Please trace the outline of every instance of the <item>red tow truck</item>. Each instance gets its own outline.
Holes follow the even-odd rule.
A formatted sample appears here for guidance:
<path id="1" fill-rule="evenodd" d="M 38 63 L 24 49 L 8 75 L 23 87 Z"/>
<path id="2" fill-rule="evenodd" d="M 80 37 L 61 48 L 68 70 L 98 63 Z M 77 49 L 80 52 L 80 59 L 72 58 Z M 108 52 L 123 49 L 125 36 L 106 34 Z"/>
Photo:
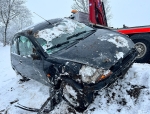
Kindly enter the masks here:
<path id="1" fill-rule="evenodd" d="M 81 12 L 76 12 L 74 15 L 74 19 L 84 23 L 89 23 L 93 26 L 98 27 L 106 27 L 110 29 L 112 29 L 126 35 L 135 43 L 135 47 L 136 47 L 139 53 L 138 58 L 137 56 L 136 62 L 144 63 L 149 62 L 150 58 L 149 56 L 150 54 L 150 26 L 145 26 L 127 27 L 124 24 L 124 27 L 122 28 L 117 29 L 109 27 L 108 27 L 106 15 L 105 10 L 104 4 L 102 0 L 89 0 L 89 14 L 88 14 Z"/>

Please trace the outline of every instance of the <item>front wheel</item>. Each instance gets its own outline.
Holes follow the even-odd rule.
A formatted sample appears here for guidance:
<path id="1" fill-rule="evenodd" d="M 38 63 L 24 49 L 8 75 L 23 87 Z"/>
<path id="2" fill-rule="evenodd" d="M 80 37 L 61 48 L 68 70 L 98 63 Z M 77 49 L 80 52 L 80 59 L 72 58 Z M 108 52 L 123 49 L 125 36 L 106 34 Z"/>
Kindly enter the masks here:
<path id="1" fill-rule="evenodd" d="M 90 102 L 86 100 L 86 97 L 90 95 L 88 95 L 82 94 L 84 93 L 78 90 L 74 87 L 73 87 L 67 83 L 62 83 L 63 90 L 62 94 L 63 92 L 63 99 L 71 106 L 77 110 L 77 111 L 82 112 L 87 109 L 87 108 L 89 105 L 93 100 L 93 95 L 94 94 L 90 93 L 92 97 L 88 99 L 91 99 Z"/>

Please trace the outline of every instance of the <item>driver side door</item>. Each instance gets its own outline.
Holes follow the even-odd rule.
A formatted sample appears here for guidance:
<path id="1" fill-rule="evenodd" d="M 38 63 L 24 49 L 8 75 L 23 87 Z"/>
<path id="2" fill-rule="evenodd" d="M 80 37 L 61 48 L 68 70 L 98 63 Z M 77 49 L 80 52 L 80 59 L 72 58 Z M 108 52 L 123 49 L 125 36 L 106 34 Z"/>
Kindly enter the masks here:
<path id="1" fill-rule="evenodd" d="M 18 42 L 18 48 L 20 57 L 19 59 L 20 65 L 19 70 L 22 72 L 23 76 L 33 79 L 37 81 L 46 85 L 49 85 L 48 82 L 47 78 L 43 69 L 43 61 L 42 56 L 38 53 L 36 48 L 30 40 L 30 39 L 24 36 L 20 36 Z"/>
<path id="2" fill-rule="evenodd" d="M 20 36 L 18 39 L 18 47 L 19 57 L 18 55 L 19 65 L 18 70 L 21 74 L 21 75 L 29 78 L 34 79 L 34 78 L 36 75 L 35 68 L 34 70 L 33 64 L 33 60 L 32 55 L 35 55 L 35 51 L 34 53 L 35 48 L 31 41 L 30 40 L 30 39 L 25 36 Z"/>

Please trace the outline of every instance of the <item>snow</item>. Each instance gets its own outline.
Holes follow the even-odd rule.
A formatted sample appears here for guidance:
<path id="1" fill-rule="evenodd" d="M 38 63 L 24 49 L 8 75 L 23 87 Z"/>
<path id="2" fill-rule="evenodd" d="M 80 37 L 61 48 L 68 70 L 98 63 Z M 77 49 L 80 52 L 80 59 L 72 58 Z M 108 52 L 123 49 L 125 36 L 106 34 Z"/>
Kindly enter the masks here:
<path id="1" fill-rule="evenodd" d="M 79 104 L 78 103 L 74 101 L 74 99 L 77 100 L 77 93 L 70 85 L 66 85 L 65 88 L 65 90 L 63 91 L 65 98 L 69 101 L 75 106 L 79 106 Z M 71 95 L 73 97 L 68 97 Z M 69 94 L 69 95 L 68 96 L 68 94 Z"/>
<path id="2" fill-rule="evenodd" d="M 78 26 L 79 27 L 81 28 L 85 26 L 85 24 L 79 23 L 73 20 L 64 18 L 62 21 L 63 22 L 58 23 L 60 24 L 58 26 L 57 23 L 55 24 L 53 28 L 44 29 L 35 34 L 36 39 L 37 38 L 41 38 L 45 39 L 48 43 L 49 44 L 54 38 L 58 38 L 59 37 L 63 34 L 72 34 L 75 30 Z M 50 46 L 52 46 L 51 44 Z"/>
<path id="3" fill-rule="evenodd" d="M 107 37 L 102 37 L 104 36 L 97 38 L 100 39 L 102 41 L 108 40 L 107 41 L 112 43 L 116 45 L 118 49 L 120 47 L 125 47 L 129 48 L 128 41 L 124 38 L 120 36 L 114 36 L 112 35 L 114 34 L 109 34 L 109 36 L 113 36 L 114 37 L 108 39 Z"/>
<path id="4" fill-rule="evenodd" d="M 1 21 L 0 23 L 0 27 L 4 26 L 4 25 Z"/>
<path id="5" fill-rule="evenodd" d="M 86 65 L 82 66 L 82 67 L 79 73 L 81 75 L 84 77 L 89 77 L 93 76 L 96 71 L 96 69 L 89 66 L 84 66 Z"/>
<path id="6" fill-rule="evenodd" d="M 69 91 L 69 93 L 73 96 L 74 96 L 75 99 L 77 99 L 77 93 L 76 92 L 71 86 L 67 85 L 66 86 L 67 91 Z"/>
<path id="7" fill-rule="evenodd" d="M 149 114 L 150 112 L 150 72 L 149 73 L 150 65 L 148 64 L 139 64 L 135 63 L 129 70 L 127 74 L 126 74 L 124 78 L 119 80 L 109 88 L 104 90 L 99 91 L 99 96 L 97 96 L 94 102 L 89 108 L 91 108 L 95 107 L 96 110 L 92 113 L 100 112 L 99 111 L 103 110 L 107 111 L 104 113 L 109 114 L 119 114 L 117 113 L 126 114 L 126 113 L 133 114 Z M 143 87 L 141 86 L 145 86 L 145 88 L 139 90 L 141 91 L 139 94 L 138 98 L 131 97 L 128 93 L 127 91 L 130 91 L 135 89 L 133 88 Z M 137 91 L 133 93 L 138 93 Z"/>
<path id="8" fill-rule="evenodd" d="M 88 83 L 95 83 L 96 80 L 98 76 L 97 76 L 96 72 L 97 70 L 96 69 L 89 66 L 83 65 L 79 72 L 79 73 L 82 77 L 82 81 Z"/>
<path id="9" fill-rule="evenodd" d="M 117 60 L 120 60 L 118 59 L 123 58 L 124 54 L 123 52 L 117 52 L 116 55 Z"/>
<path id="10" fill-rule="evenodd" d="M 55 107 L 55 109 L 49 114 L 76 114 L 111 114 L 150 114 L 150 71 L 149 73 L 150 65 L 148 64 L 144 64 L 134 63 L 132 66 L 123 78 L 119 79 L 116 83 L 110 86 L 109 88 L 98 91 L 98 94 L 92 104 L 82 113 L 80 113 L 76 111 L 72 108 L 64 101 L 63 101 Z M 41 107 L 41 106 L 48 97 L 48 87 L 45 86 L 33 80 L 21 83 L 19 82 L 20 76 L 15 74 L 15 73 L 12 69 L 10 63 L 10 57 L 9 46 L 3 47 L 1 43 L 0 46 L 0 99 L 0 113 L 5 114 L 5 113 L 10 114 L 35 114 L 37 113 L 33 113 L 14 107 L 18 104 L 17 103 L 30 107 L 37 108 Z M 9 103 L 13 101 L 18 101 L 12 104 Z M 75 94 L 73 90 L 71 94 Z"/>

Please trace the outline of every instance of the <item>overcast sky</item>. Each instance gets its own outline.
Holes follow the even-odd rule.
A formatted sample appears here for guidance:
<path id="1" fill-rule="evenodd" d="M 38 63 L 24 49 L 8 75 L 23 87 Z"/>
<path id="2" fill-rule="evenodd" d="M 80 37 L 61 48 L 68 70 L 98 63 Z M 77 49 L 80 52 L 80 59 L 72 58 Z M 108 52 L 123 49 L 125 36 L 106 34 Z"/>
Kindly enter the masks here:
<path id="1" fill-rule="evenodd" d="M 109 0 L 110 2 L 111 9 L 111 13 L 113 17 L 111 20 L 111 26 L 121 28 L 124 23 L 126 26 L 137 26 L 150 25 L 150 0 Z M 26 5 L 31 12 L 35 12 L 41 16 L 46 19 L 57 18 L 61 17 L 65 17 L 69 16 L 72 9 L 71 10 L 72 3 L 73 5 L 73 0 L 34 0 L 27 0 Z M 44 20 L 34 14 L 33 15 L 33 22 L 36 23 L 43 21 Z"/>

